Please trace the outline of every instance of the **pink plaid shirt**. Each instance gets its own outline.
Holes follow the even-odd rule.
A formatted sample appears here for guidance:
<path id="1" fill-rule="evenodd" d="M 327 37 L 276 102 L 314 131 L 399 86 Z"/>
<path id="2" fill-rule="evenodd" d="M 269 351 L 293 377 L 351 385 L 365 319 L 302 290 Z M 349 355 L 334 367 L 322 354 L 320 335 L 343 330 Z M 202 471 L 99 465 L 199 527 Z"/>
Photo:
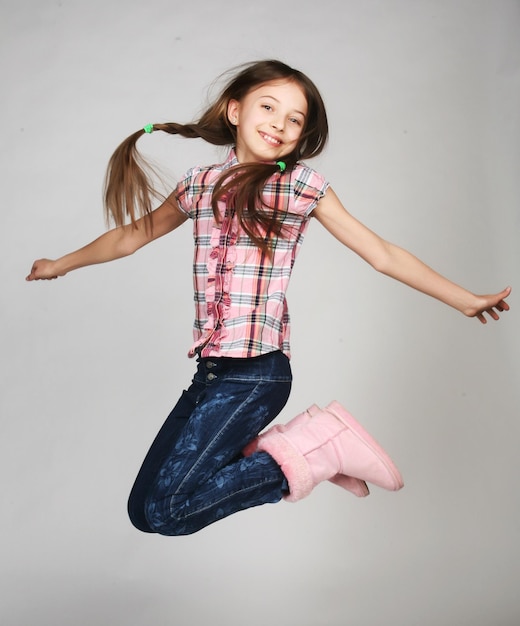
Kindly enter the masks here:
<path id="1" fill-rule="evenodd" d="M 192 219 L 195 246 L 194 259 L 194 296 L 196 313 L 194 327 L 194 343 L 189 352 L 189 357 L 198 354 L 202 356 L 253 357 L 280 349 L 290 358 L 290 327 L 286 292 L 294 263 L 310 219 L 310 214 L 326 191 L 328 184 L 320 174 L 300 163 L 290 172 L 272 175 L 266 185 L 263 195 L 268 206 L 279 207 L 285 214 L 283 219 L 285 234 L 277 239 L 272 260 L 258 249 L 234 219 L 227 216 L 225 203 L 221 202 L 221 224 L 216 223 L 211 206 L 211 199 L 215 183 L 224 170 L 238 163 L 233 150 L 224 164 L 191 168 L 176 189 L 176 196 L 180 209 Z"/>

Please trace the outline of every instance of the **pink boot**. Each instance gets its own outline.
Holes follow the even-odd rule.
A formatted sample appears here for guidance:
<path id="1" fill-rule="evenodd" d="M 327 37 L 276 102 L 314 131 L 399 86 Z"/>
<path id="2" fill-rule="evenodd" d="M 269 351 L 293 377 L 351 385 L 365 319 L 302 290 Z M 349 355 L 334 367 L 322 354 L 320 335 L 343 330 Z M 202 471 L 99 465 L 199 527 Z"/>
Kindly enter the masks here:
<path id="1" fill-rule="evenodd" d="M 275 432 L 284 433 L 289 429 L 299 425 L 307 423 L 312 417 L 318 415 L 322 411 L 315 403 L 304 412 L 296 416 L 286 424 L 276 424 L 271 427 L 253 440 L 244 448 L 242 452 L 244 456 L 249 456 L 258 450 L 259 446 L 259 442 L 270 434 Z M 370 493 L 368 487 L 364 481 L 353 477 L 339 474 L 329 479 L 330 482 L 348 491 L 358 497 L 366 497 Z"/>
<path id="2" fill-rule="evenodd" d="M 398 469 L 384 450 L 338 402 L 331 402 L 326 409 L 311 419 L 284 432 L 271 431 L 265 438 L 260 438 L 258 449 L 268 452 L 280 466 L 288 481 L 290 492 L 285 498 L 290 501 L 297 501 L 308 495 L 318 483 L 335 477 L 339 474 L 370 482 L 388 490 L 398 490 L 404 485 Z"/>
<path id="3" fill-rule="evenodd" d="M 295 417 L 286 424 L 275 424 L 259 435 L 244 447 L 242 451 L 243 456 L 248 457 L 258 450 L 259 441 L 270 433 L 275 432 L 284 432 L 288 429 L 302 423 L 306 423 L 312 416 L 318 414 L 322 410 L 316 405 L 314 404 L 305 411 Z"/>

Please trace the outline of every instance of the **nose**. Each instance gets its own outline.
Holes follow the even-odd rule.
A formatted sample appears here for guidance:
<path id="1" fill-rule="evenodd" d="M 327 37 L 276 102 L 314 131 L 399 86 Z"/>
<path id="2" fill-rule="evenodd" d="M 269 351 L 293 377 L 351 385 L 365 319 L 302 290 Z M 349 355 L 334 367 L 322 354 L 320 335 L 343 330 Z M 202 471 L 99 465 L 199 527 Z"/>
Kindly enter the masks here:
<path id="1" fill-rule="evenodd" d="M 284 123 L 283 118 L 272 119 L 271 124 L 272 128 L 277 130 L 279 131 L 283 131 L 284 127 Z"/>

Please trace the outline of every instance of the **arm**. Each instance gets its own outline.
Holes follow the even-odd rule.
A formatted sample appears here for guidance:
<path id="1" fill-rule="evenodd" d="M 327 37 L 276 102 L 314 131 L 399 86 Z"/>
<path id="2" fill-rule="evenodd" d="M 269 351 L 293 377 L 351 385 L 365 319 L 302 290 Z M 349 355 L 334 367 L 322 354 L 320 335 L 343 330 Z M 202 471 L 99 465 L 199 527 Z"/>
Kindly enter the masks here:
<path id="1" fill-rule="evenodd" d="M 129 224 L 110 230 L 92 242 L 80 249 L 55 260 L 41 259 L 34 262 L 30 274 L 26 277 L 27 281 L 47 279 L 53 279 L 66 274 L 70 271 L 86 266 L 110 261 L 130 255 L 143 246 L 179 227 L 188 218 L 179 209 L 174 199 L 171 195 L 161 206 L 151 213 L 151 220 L 152 228 L 146 226 L 145 218 L 139 219 L 134 225 Z"/>
<path id="2" fill-rule="evenodd" d="M 313 214 L 324 227 L 342 243 L 352 250 L 378 271 L 445 303 L 469 317 L 477 317 L 481 323 L 486 323 L 485 312 L 494 320 L 499 319 L 498 312 L 509 310 L 509 305 L 504 301 L 511 291 L 509 287 L 497 294 L 485 295 L 476 295 L 450 281 L 439 274 L 404 249 L 385 241 L 354 218 L 345 210 L 335 193 L 329 188 L 326 194 L 320 201 Z"/>

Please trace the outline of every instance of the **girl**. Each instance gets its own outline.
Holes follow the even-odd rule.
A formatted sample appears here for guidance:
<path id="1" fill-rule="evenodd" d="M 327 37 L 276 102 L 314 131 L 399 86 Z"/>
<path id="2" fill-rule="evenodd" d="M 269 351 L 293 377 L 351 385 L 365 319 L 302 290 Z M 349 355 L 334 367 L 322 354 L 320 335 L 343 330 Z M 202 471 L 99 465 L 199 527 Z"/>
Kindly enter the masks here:
<path id="1" fill-rule="evenodd" d="M 110 160 L 106 182 L 106 210 L 117 226 L 81 249 L 54 261 L 42 258 L 34 263 L 27 280 L 53 279 L 81 267 L 123 257 L 180 226 L 189 218 L 193 219 L 195 309 L 194 342 L 188 355 L 197 356 L 198 366 L 190 387 L 184 391 L 150 448 L 131 491 L 128 508 L 132 523 L 140 530 L 168 535 L 190 534 L 238 510 L 283 499 L 295 501 L 305 497 L 318 482 L 328 479 L 358 496 L 368 496 L 366 481 L 392 491 L 403 487 L 401 475 L 389 456 L 337 401 L 322 410 L 315 405 L 287 424 L 256 437 L 279 413 L 288 399 L 291 383 L 288 310 L 285 295 L 292 268 L 311 217 L 315 218 L 336 238 L 378 270 L 483 322 L 510 308 L 506 302 L 510 287 L 494 295 L 477 296 L 447 280 L 404 250 L 380 238 L 348 214 L 324 178 L 301 162 L 322 152 L 329 134 L 325 109 L 317 88 L 304 74 L 278 61 L 263 61 L 244 66 L 196 123 L 183 125 L 175 123 L 149 125 L 124 140 Z M 187 137 L 200 137 L 213 144 L 231 147 L 225 163 L 190 169 L 171 195 L 155 210 L 150 209 L 155 190 L 134 145 L 143 134 L 158 130 Z"/>

